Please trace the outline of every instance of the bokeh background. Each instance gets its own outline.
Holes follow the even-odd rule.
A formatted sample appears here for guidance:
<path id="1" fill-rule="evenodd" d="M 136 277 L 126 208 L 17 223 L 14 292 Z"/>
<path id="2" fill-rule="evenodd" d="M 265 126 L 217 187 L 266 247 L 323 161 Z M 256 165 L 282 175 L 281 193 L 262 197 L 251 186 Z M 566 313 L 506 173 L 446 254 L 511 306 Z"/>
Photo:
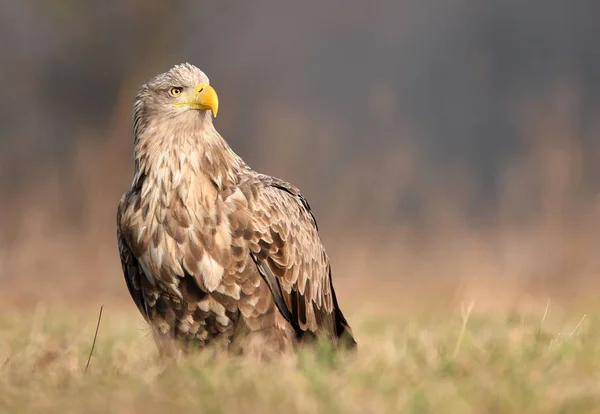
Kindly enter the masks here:
<path id="1" fill-rule="evenodd" d="M 392 304 L 430 295 L 438 300 L 460 300 L 469 294 L 494 299 L 526 296 L 596 298 L 600 289 L 600 162 L 600 3 L 592 0 L 497 0 L 301 1 L 255 0 L 251 2 L 132 0 L 123 1 L 23 0 L 0 5 L 0 77 L 3 87 L 0 97 L 0 294 L 1 303 L 23 306 L 42 300 L 76 304 L 128 300 L 118 257 L 115 234 L 116 205 L 132 179 L 131 108 L 135 92 L 146 80 L 186 60 L 204 69 L 220 96 L 221 108 L 215 125 L 233 147 L 254 169 L 288 180 L 302 189 L 313 207 L 333 263 L 336 284 L 346 304 L 388 301 Z"/>

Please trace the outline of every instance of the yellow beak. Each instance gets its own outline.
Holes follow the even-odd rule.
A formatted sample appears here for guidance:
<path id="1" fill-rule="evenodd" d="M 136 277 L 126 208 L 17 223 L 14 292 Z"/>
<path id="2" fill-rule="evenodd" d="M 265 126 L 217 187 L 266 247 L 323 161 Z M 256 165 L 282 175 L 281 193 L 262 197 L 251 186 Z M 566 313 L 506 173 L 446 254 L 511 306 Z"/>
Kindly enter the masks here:
<path id="1" fill-rule="evenodd" d="M 189 91 L 187 98 L 184 102 L 175 103 L 175 106 L 187 106 L 193 109 L 211 110 L 215 118 L 217 116 L 219 104 L 217 93 L 209 84 L 196 84 L 193 91 Z"/>

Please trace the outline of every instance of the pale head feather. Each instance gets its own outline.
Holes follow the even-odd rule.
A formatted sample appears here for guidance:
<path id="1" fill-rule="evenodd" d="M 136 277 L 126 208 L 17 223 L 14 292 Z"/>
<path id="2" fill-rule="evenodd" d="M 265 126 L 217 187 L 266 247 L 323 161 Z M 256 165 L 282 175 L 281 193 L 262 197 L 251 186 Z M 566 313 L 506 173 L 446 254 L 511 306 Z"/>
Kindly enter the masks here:
<path id="1" fill-rule="evenodd" d="M 184 98 L 186 90 L 195 88 L 199 84 L 210 84 L 209 78 L 202 70 L 188 63 L 175 66 L 168 71 L 156 76 L 142 86 L 136 96 L 133 110 L 134 132 L 135 184 L 141 175 L 150 173 L 159 174 L 161 170 L 170 177 L 177 177 L 174 184 L 180 184 L 179 172 L 188 166 L 194 174 L 199 174 L 202 170 L 218 183 L 235 180 L 232 172 L 245 168 L 245 164 L 231 149 L 215 129 L 211 111 L 173 105 Z M 182 88 L 183 92 L 180 98 L 175 98 L 168 93 L 172 87 Z M 164 177 L 156 177 L 157 181 L 161 181 Z"/>
<path id="2" fill-rule="evenodd" d="M 183 89 L 194 88 L 198 83 L 210 84 L 208 76 L 201 70 L 195 66 L 188 63 L 184 63 L 175 66 L 168 71 L 154 77 L 140 88 L 135 99 L 133 115 L 134 127 L 134 134 L 137 138 L 149 128 L 157 129 L 157 133 L 163 132 L 162 129 L 169 127 L 173 133 L 182 129 L 191 130 L 195 128 L 207 128 L 212 125 L 212 117 L 209 111 L 191 110 L 184 107 L 174 107 L 173 104 L 176 99 L 169 95 L 169 90 L 173 87 L 178 87 Z"/>

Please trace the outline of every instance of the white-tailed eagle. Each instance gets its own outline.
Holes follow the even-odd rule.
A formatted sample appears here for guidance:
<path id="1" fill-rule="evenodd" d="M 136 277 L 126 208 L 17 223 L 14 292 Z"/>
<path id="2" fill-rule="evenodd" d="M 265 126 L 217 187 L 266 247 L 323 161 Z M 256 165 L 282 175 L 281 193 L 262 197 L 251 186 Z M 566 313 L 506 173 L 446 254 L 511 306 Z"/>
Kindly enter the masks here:
<path id="1" fill-rule="evenodd" d="M 229 349 L 248 353 L 289 350 L 308 339 L 325 336 L 335 344 L 356 345 L 350 328 L 338 304 L 332 282 L 330 262 L 318 234 L 317 224 L 306 200 L 297 188 L 287 182 L 255 172 L 232 150 L 212 124 L 218 110 L 218 98 L 206 75 L 192 64 L 181 64 L 152 79 L 140 89 L 135 99 L 133 120 L 135 173 L 132 185 L 123 195 L 118 208 L 118 244 L 126 283 L 132 298 L 151 328 L 159 349 L 164 352 L 174 349 L 185 350 L 194 345 L 202 347 L 212 342 L 223 344 Z"/>

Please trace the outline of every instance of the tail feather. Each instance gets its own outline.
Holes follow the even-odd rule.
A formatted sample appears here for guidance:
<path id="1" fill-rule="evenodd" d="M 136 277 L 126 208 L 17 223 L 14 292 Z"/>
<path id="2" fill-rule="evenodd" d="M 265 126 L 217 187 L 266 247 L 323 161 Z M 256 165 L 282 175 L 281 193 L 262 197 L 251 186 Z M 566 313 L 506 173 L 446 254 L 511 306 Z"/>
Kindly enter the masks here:
<path id="1" fill-rule="evenodd" d="M 333 300 L 335 311 L 335 323 L 336 335 L 338 339 L 338 344 L 345 348 L 352 349 L 357 347 L 357 343 L 355 339 L 351 328 L 348 322 L 342 312 L 339 306 L 336 295 L 335 290 L 333 286 L 331 274 L 331 266 L 329 266 L 329 277 L 330 281 Z"/>

